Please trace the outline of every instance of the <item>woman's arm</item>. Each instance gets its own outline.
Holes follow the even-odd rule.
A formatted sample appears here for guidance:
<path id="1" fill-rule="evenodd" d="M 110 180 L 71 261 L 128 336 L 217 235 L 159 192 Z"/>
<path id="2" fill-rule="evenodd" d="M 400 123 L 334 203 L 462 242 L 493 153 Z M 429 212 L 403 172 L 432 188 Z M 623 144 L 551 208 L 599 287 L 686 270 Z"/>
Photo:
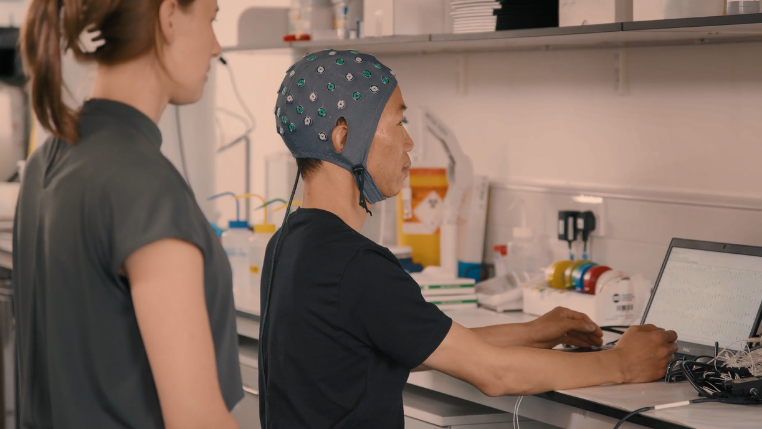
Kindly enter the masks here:
<path id="1" fill-rule="evenodd" d="M 133 302 L 140 330 L 148 356 L 158 393 L 165 425 L 169 429 L 230 429 L 239 427 L 225 406 L 219 384 L 211 330 L 204 295 L 203 274 L 203 255 L 197 247 L 187 242 L 175 239 L 164 239 L 143 247 L 127 258 L 124 268 L 130 283 Z"/>

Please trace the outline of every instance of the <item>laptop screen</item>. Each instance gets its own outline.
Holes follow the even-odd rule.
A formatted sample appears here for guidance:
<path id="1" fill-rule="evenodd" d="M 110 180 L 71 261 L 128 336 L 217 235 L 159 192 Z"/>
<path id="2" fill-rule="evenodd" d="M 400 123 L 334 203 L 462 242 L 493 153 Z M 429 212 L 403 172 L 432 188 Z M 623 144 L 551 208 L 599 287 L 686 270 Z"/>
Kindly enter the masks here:
<path id="1" fill-rule="evenodd" d="M 716 341 L 721 348 L 742 349 L 745 344 L 736 342 L 747 338 L 758 329 L 757 320 L 762 302 L 762 257 L 682 248 L 673 247 L 668 258 L 643 322 L 676 331 L 680 342 L 713 347 Z"/>

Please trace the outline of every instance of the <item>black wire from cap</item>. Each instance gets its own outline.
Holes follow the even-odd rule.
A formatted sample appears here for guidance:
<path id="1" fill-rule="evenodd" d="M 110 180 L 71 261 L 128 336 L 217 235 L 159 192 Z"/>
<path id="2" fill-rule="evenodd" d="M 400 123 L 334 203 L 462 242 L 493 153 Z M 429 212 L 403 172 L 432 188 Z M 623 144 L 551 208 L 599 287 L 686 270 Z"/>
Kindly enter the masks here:
<path id="1" fill-rule="evenodd" d="M 265 348 L 267 347 L 266 337 L 266 326 L 269 307 L 270 307 L 272 288 L 279 247 L 285 230 L 288 226 L 288 219 L 291 213 L 291 208 L 296 192 L 302 170 L 298 170 L 283 222 L 281 227 L 277 234 L 272 256 L 264 308 L 262 314 L 260 323 L 258 360 L 262 375 L 263 398 L 265 403 L 264 428 L 269 427 L 268 377 Z"/>
<path id="2" fill-rule="evenodd" d="M 367 204 L 364 193 L 364 185 L 365 179 L 364 177 L 365 169 L 362 165 L 358 165 L 353 167 L 353 173 L 355 177 L 356 182 L 360 192 L 359 204 L 366 212 L 372 216 L 372 212 L 368 209 Z"/>

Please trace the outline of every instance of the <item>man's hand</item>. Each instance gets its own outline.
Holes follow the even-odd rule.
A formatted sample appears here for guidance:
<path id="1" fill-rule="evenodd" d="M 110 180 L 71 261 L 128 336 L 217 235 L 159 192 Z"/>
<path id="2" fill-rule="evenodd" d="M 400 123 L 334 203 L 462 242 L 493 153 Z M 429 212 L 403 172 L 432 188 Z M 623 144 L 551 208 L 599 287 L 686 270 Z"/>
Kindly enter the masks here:
<path id="1" fill-rule="evenodd" d="M 622 374 L 624 383 L 637 383 L 650 382 L 665 376 L 667 366 L 674 358 L 674 354 L 679 349 L 676 344 L 677 334 L 673 331 L 666 331 L 653 325 L 643 325 L 630 327 L 621 338 L 614 349 L 619 355 Z"/>
<path id="2" fill-rule="evenodd" d="M 528 346 L 538 348 L 552 348 L 560 344 L 567 344 L 580 347 L 602 346 L 603 332 L 587 315 L 561 307 L 557 307 L 541 317 L 526 324 L 529 328 Z"/>

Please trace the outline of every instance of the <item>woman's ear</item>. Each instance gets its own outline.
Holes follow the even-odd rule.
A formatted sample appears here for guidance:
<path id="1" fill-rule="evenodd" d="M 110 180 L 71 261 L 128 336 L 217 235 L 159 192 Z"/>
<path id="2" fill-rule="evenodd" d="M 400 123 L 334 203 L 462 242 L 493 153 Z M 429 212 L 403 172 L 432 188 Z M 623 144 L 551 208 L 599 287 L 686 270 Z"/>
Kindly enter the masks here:
<path id="1" fill-rule="evenodd" d="M 160 35 L 166 43 L 173 43 L 175 36 L 175 23 L 174 21 L 179 8 L 177 0 L 166 0 L 161 3 L 159 10 L 159 21 L 158 30 L 160 31 Z"/>
<path id="2" fill-rule="evenodd" d="M 334 149 L 336 153 L 341 153 L 346 143 L 348 134 L 348 124 L 344 117 L 337 119 L 337 123 L 332 133 L 332 140 Z"/>

